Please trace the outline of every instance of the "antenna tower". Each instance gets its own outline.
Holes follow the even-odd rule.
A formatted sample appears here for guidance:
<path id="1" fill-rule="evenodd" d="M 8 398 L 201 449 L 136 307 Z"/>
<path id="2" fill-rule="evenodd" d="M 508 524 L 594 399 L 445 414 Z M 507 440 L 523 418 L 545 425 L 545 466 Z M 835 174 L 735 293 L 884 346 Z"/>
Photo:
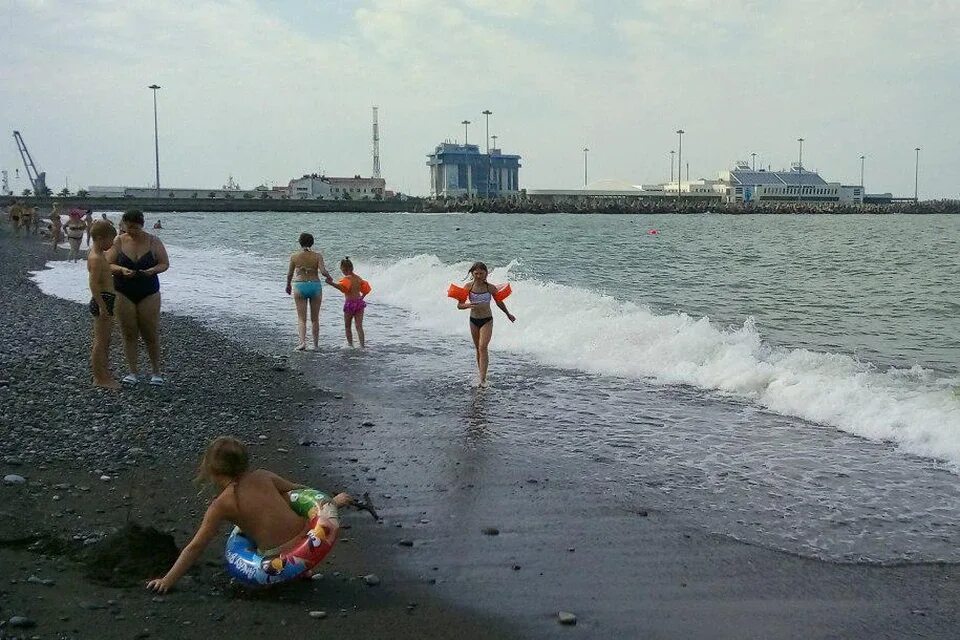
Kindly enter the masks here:
<path id="1" fill-rule="evenodd" d="M 372 106 L 372 141 L 373 167 L 372 178 L 381 178 L 379 141 L 378 108 L 377 106 Z"/>

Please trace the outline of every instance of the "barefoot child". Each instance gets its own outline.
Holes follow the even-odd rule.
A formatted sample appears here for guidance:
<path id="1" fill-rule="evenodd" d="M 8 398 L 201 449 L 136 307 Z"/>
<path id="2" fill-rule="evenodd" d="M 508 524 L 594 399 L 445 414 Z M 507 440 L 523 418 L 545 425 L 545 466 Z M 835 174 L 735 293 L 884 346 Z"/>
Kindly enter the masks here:
<path id="1" fill-rule="evenodd" d="M 163 593 L 169 590 L 187 571 L 217 534 L 219 528 L 226 521 L 238 525 L 245 535 L 255 541 L 259 549 L 271 549 L 261 554 L 267 557 L 278 555 L 301 541 L 309 528 L 308 521 L 293 511 L 287 493 L 302 487 L 264 469 L 248 470 L 248 455 L 244 444 L 231 437 L 217 437 L 208 447 L 201 462 L 197 480 L 214 484 L 221 491 L 207 509 L 199 528 L 190 542 L 184 547 L 175 563 L 165 576 L 147 582 L 147 588 Z M 350 504 L 353 499 L 347 494 L 341 493 L 332 499 L 337 508 Z"/>
<path id="2" fill-rule="evenodd" d="M 340 268 L 345 277 L 336 283 L 328 276 L 327 283 L 341 291 L 345 295 L 344 310 L 345 334 L 349 346 L 353 347 L 353 338 L 351 328 L 351 322 L 355 323 L 359 344 L 362 349 L 365 345 L 365 336 L 363 326 L 364 310 L 366 306 L 365 297 L 371 290 L 370 285 L 364 280 L 355 274 L 353 264 L 349 257 L 345 257 L 340 263 Z"/>
<path id="3" fill-rule="evenodd" d="M 89 304 L 89 309 L 93 319 L 93 340 L 91 354 L 91 365 L 95 386 L 111 389 L 119 388 L 119 384 L 113 379 L 108 366 L 110 344 L 116 295 L 114 291 L 110 265 L 105 254 L 112 246 L 117 233 L 113 226 L 103 221 L 98 221 L 92 225 L 91 234 L 93 245 L 87 256 L 90 289 L 92 297 Z"/>

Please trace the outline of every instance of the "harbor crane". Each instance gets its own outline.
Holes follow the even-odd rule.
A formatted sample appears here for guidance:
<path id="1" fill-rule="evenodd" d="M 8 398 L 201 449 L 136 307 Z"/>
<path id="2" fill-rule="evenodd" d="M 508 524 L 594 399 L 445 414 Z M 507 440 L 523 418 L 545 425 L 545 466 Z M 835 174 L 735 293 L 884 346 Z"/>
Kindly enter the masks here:
<path id="1" fill-rule="evenodd" d="M 39 196 L 45 196 L 49 194 L 49 190 L 46 184 L 46 176 L 45 172 L 39 172 L 31 156 L 19 131 L 14 131 L 13 135 L 26 170 L 29 179 L 33 188 L 34 195 Z"/>

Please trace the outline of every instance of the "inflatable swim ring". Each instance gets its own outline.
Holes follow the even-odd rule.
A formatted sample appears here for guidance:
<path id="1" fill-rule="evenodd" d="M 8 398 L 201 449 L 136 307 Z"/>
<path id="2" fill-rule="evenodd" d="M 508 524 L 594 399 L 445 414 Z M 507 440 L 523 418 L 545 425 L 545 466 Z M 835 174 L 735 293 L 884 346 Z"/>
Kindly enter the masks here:
<path id="1" fill-rule="evenodd" d="M 369 294 L 372 289 L 369 283 L 365 280 L 361 279 L 360 284 L 360 293 L 365 296 Z M 343 277 L 338 283 L 342 290 L 349 290 L 351 285 L 350 279 L 347 277 Z"/>
<path id="2" fill-rule="evenodd" d="M 309 519 L 309 529 L 300 543 L 276 555 L 266 557 L 259 552 L 255 542 L 243 534 L 236 526 L 226 542 L 225 557 L 228 572 L 234 579 L 251 586 L 267 586 L 292 580 L 302 576 L 322 561 L 336 543 L 339 530 L 338 510 L 329 496 L 317 490 L 305 488 L 289 492 L 290 506 L 298 515 Z"/>
<path id="3" fill-rule="evenodd" d="M 447 296 L 456 300 L 461 303 L 465 302 L 469 296 L 469 290 L 465 287 L 454 284 L 450 284 L 447 291 Z M 509 283 L 497 287 L 497 291 L 492 296 L 495 301 L 500 302 L 506 299 L 512 293 L 512 289 Z"/>

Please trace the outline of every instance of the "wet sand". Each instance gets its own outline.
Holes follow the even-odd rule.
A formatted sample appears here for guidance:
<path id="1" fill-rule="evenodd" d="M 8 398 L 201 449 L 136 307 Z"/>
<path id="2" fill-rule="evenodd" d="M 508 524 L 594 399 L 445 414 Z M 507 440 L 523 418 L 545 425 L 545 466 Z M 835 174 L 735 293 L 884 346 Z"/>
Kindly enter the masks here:
<path id="1" fill-rule="evenodd" d="M 332 637 L 487 638 L 851 638 L 956 637 L 960 571 L 953 564 L 882 567 L 831 564 L 748 545 L 704 531 L 667 510 L 651 510 L 641 496 L 627 499 L 614 485 L 587 479 L 578 465 L 512 447 L 487 426 L 483 408 L 495 395 L 445 399 L 412 387 L 351 396 L 344 361 L 324 354 L 283 360 L 250 351 L 184 318 L 163 318 L 169 386 L 108 393 L 90 390 L 87 369 L 89 319 L 83 306 L 45 297 L 24 276 L 42 264 L 41 249 L 0 232 L 0 272 L 6 294 L 0 300 L 0 411 L 3 415 L 0 472 L 27 477 L 26 485 L 0 485 L 0 559 L 7 572 L 0 586 L 0 619 L 26 615 L 37 623 L 24 637 L 196 637 L 225 634 L 241 637 L 322 634 Z M 138 587 L 107 587 L 85 578 L 84 551 L 130 520 L 172 532 L 177 545 L 185 544 L 206 503 L 191 482 L 196 459 L 208 439 L 229 432 L 250 441 L 255 463 L 326 490 L 370 491 L 384 522 L 377 524 L 366 513 L 346 512 L 349 527 L 322 570 L 324 578 L 254 594 L 230 586 L 220 566 L 221 541 L 214 544 L 181 589 L 159 599 Z M 576 626 L 559 626 L 557 611 L 576 613 Z M 379 586 L 367 586 L 360 576 L 374 573 L 382 579 Z M 326 611 L 325 619 L 310 618 L 308 611 Z M 122 361 L 118 340 L 111 360 Z"/>

